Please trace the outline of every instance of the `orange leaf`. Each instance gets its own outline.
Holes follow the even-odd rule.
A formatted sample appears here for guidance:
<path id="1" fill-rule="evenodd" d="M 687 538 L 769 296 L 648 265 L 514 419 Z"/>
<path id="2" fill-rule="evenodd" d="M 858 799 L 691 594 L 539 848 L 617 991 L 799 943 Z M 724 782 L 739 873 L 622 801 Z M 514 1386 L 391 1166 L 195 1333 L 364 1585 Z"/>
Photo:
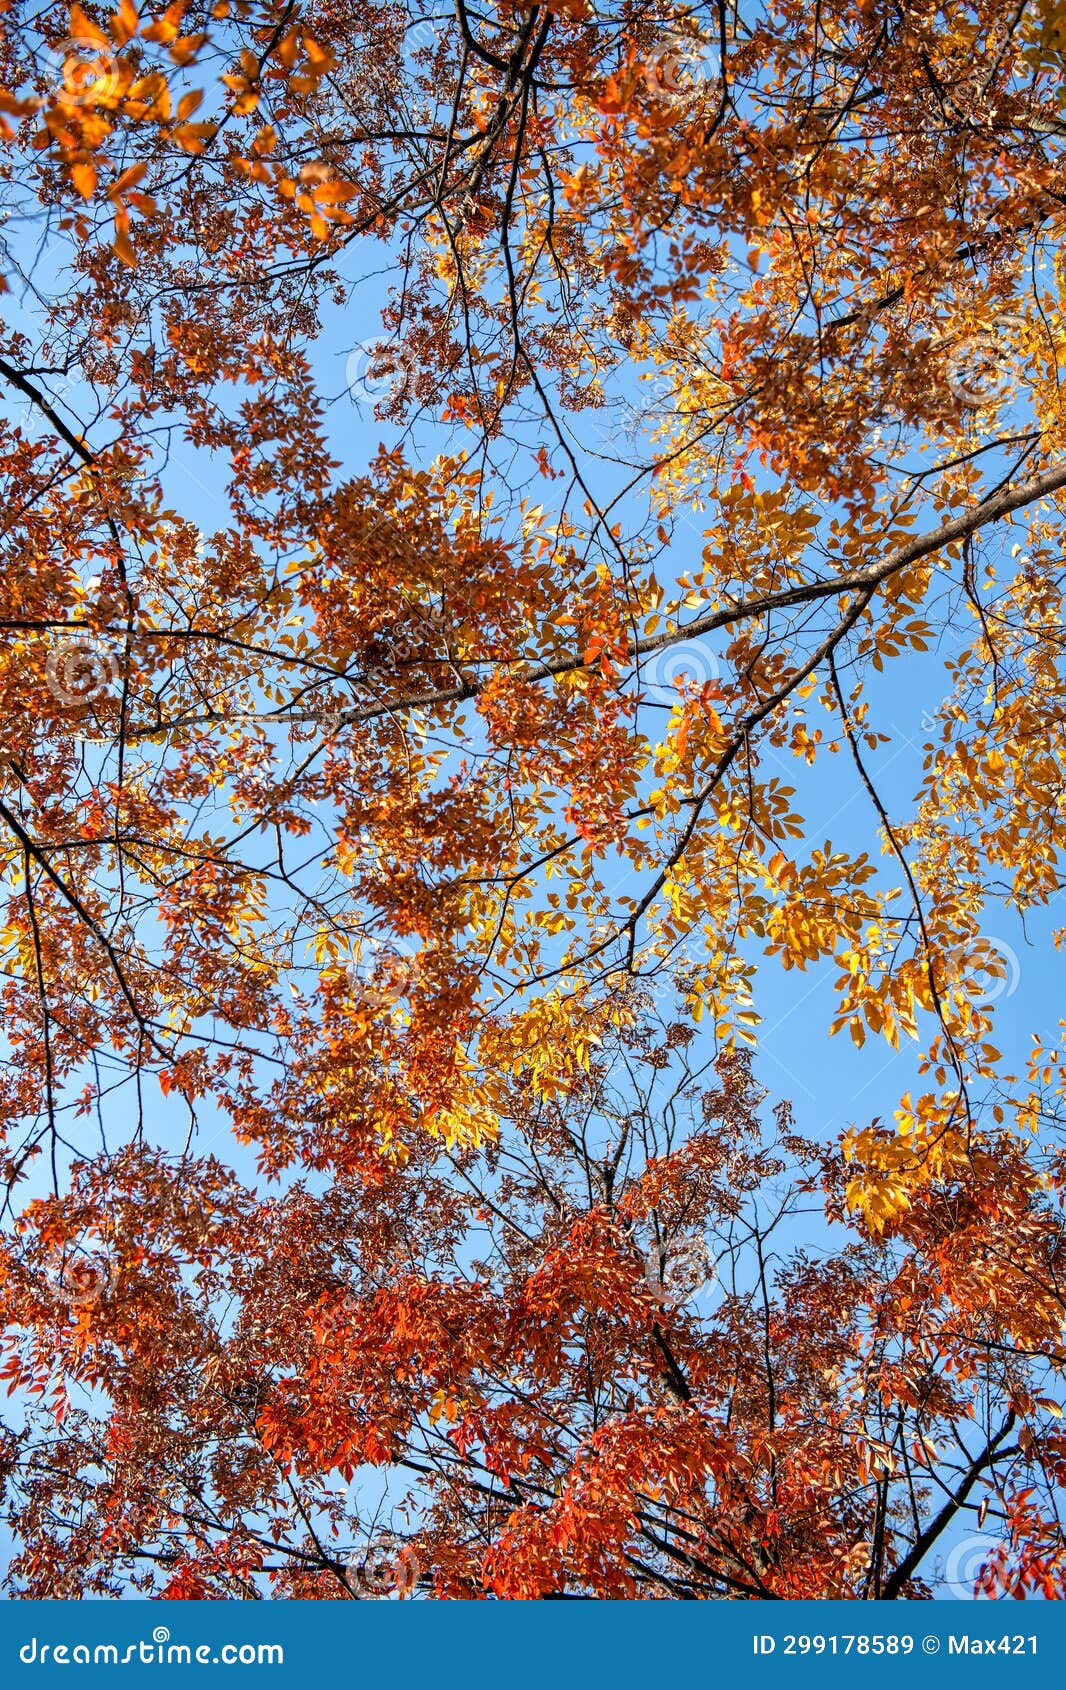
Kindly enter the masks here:
<path id="1" fill-rule="evenodd" d="M 317 201 L 327 204 L 344 202 L 354 197 L 358 191 L 356 187 L 350 184 L 338 181 L 332 181 L 319 184 L 313 189 L 313 196 Z"/>
<path id="2" fill-rule="evenodd" d="M 128 188 L 132 187 L 142 179 L 147 170 L 147 162 L 142 162 L 125 169 L 114 182 L 112 191 L 120 193 Z"/>
<path id="3" fill-rule="evenodd" d="M 132 0 L 120 0 L 119 10 L 111 16 L 111 37 L 117 46 L 122 47 L 138 33 L 140 21 L 139 16 Z"/>
<path id="4" fill-rule="evenodd" d="M 183 151 L 194 154 L 202 153 L 205 143 L 214 137 L 216 125 L 206 122 L 181 124 L 172 131 L 172 137 Z"/>
<path id="5" fill-rule="evenodd" d="M 87 16 L 79 5 L 73 4 L 69 14 L 69 45 L 89 44 L 104 51 L 109 51 L 112 45 L 110 38 Z"/>
<path id="6" fill-rule="evenodd" d="M 87 200 L 91 198 L 97 183 L 97 172 L 95 166 L 90 162 L 84 161 L 72 165 L 70 173 L 73 184 L 83 198 Z"/>
<path id="7" fill-rule="evenodd" d="M 180 38 L 173 43 L 169 50 L 170 57 L 178 66 L 184 66 L 193 61 L 207 38 L 206 34 L 201 33 Z"/>
<path id="8" fill-rule="evenodd" d="M 163 16 L 149 24 L 142 32 L 145 39 L 157 42 L 167 42 L 174 41 L 178 35 L 181 20 L 185 7 L 184 0 L 175 0 Z"/>

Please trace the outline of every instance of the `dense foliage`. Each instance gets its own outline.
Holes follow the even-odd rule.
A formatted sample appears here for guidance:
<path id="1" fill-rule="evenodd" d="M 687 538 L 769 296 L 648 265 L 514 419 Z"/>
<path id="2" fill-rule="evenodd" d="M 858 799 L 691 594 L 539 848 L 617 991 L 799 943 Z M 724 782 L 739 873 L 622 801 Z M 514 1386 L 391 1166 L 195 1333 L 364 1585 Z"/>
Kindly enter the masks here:
<path id="1" fill-rule="evenodd" d="M 991 1593 L 1063 1595 L 1061 1504 L 1066 1049 L 1057 1012 L 1000 1052 L 995 985 L 1011 962 L 988 936 L 1009 916 L 1053 957 L 1064 831 L 1063 624 L 1066 20 L 1054 0 L 785 0 L 679 8 L 658 0 L 337 0 L 52 6 L 0 0 L 0 477 L 0 1093 L 6 1489 L 16 1594 L 921 1597 L 937 1588 L 946 1547 L 981 1534 L 970 1573 Z M 855 1102 L 831 1076 L 804 1130 L 758 1086 L 761 994 L 780 971 L 811 971 L 869 1086 Z M 890 777 L 892 697 L 927 706 L 913 792 Z"/>

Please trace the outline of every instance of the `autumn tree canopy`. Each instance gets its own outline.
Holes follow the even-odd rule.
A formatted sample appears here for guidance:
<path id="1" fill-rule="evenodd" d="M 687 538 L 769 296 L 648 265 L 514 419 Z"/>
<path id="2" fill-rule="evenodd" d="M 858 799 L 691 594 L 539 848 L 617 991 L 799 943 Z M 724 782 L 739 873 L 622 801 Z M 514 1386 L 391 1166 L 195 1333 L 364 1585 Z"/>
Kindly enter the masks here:
<path id="1" fill-rule="evenodd" d="M 15 1595 L 919 1598 L 961 1581 L 994 1594 L 1063 1596 L 1066 1017 L 1053 989 L 1066 834 L 1064 686 L 1066 15 L 1055 0 L 714 0 L 316 0 L 33 5 L 0 0 L 0 904 L 3 1474 Z M 818 1095 L 792 1098 L 779 1007 L 793 996 L 817 1016 Z M 1012 932 L 1038 989 L 1016 1013 Z M 902 699 L 922 725 L 905 744 L 895 727 Z"/>

